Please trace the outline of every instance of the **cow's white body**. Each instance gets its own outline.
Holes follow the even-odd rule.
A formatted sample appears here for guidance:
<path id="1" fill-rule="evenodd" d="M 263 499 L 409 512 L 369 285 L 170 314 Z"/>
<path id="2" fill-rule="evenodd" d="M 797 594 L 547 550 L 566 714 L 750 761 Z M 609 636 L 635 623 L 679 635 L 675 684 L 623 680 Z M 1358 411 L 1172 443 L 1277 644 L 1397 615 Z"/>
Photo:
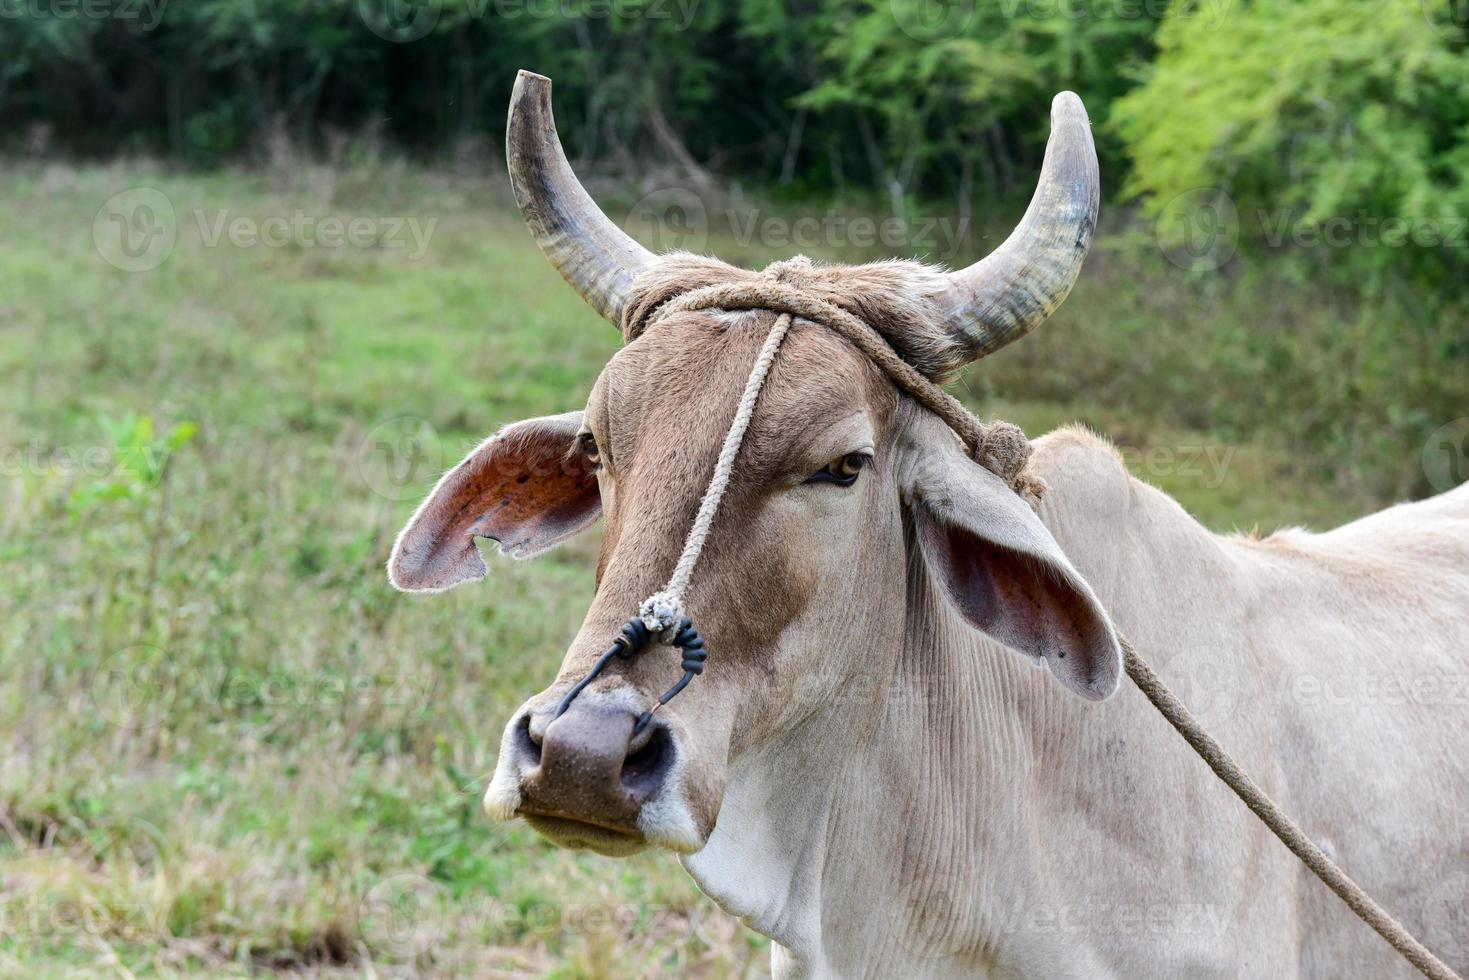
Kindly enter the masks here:
<path id="1" fill-rule="evenodd" d="M 907 594 L 885 597 L 909 635 L 894 676 L 870 678 L 800 728 L 733 762 L 717 829 L 703 850 L 683 860 L 696 879 L 722 906 L 775 940 L 778 977 L 1191 978 L 1407 978 L 1413 971 L 1299 864 L 1206 768 L 1130 683 L 1106 703 L 1086 703 L 958 619 L 918 561 L 912 561 Z M 1036 442 L 1035 465 L 1051 486 L 1041 516 L 1123 631 L 1243 765 L 1361 884 L 1457 970 L 1469 969 L 1469 490 L 1396 507 L 1323 535 L 1289 532 L 1262 541 L 1209 534 L 1163 493 L 1129 478 L 1109 446 L 1069 429 Z"/>

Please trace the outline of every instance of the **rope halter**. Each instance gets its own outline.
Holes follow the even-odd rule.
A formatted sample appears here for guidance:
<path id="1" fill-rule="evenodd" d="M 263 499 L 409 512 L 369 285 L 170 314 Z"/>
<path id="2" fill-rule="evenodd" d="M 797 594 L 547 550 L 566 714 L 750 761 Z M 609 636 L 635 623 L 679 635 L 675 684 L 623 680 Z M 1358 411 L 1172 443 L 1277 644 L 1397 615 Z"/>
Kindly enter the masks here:
<path id="1" fill-rule="evenodd" d="M 558 718 L 614 658 L 628 659 L 655 640 L 682 650 L 684 676 L 637 719 L 634 731 L 641 732 L 657 711 L 703 671 L 708 654 L 703 641 L 684 612 L 683 598 L 733 473 L 734 466 L 771 367 L 796 317 L 830 328 L 854 344 L 898 385 L 945 421 L 961 439 L 972 457 L 1004 479 L 1016 491 L 1036 505 L 1045 485 L 1025 473 L 1030 445 L 1019 428 L 1003 421 L 986 426 L 953 397 L 902 359 L 879 331 L 852 314 L 799 288 L 812 266 L 809 259 L 799 256 L 767 266 L 760 278 L 751 282 L 702 286 L 676 296 L 624 328 L 629 337 L 638 335 L 653 323 L 675 313 L 712 309 L 729 311 L 764 310 L 778 314 L 756 358 L 677 563 L 666 585 L 643 601 L 636 616 L 623 625 L 612 646 L 600 656 L 590 671 L 564 696 L 554 712 Z"/>

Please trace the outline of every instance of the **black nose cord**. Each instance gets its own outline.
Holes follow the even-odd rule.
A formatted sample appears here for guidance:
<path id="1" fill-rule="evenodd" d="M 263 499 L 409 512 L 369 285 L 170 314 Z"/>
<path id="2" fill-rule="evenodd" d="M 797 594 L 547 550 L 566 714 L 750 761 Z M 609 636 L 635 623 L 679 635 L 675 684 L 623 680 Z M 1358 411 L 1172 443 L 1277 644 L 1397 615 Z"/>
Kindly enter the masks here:
<path id="1" fill-rule="evenodd" d="M 685 617 L 677 625 L 671 644 L 683 652 L 682 666 L 685 672 L 682 678 L 659 698 L 653 707 L 638 717 L 633 734 L 640 733 L 648 724 L 656 711 L 682 691 L 693 678 L 702 673 L 708 654 L 703 640 L 694 628 L 690 619 Z M 640 618 L 634 617 L 623 625 L 612 646 L 601 655 L 593 667 L 560 701 L 552 718 L 558 718 L 565 712 L 572 702 L 604 669 L 613 658 L 629 659 L 646 647 L 653 638 L 653 634 Z"/>

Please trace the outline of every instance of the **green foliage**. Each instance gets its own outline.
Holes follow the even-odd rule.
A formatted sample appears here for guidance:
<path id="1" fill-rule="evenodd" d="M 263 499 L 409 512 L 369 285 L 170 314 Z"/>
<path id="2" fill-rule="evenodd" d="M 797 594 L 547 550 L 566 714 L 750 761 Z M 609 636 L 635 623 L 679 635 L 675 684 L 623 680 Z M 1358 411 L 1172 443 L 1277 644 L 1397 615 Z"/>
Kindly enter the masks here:
<path id="1" fill-rule="evenodd" d="M 1030 178 L 1028 173 L 1017 175 L 1015 161 L 1034 159 L 1048 132 L 1048 107 L 1055 92 L 1066 87 L 1081 91 L 1094 118 L 1105 118 L 1110 101 L 1129 87 L 1129 66 L 1140 67 L 1149 52 L 1160 4 L 1095 3 L 1090 0 L 1002 0 L 996 3 L 935 4 L 930 0 L 850 0 L 833 6 L 835 25 L 820 48 L 825 77 L 799 103 L 822 110 L 845 108 L 879 128 L 876 137 L 860 131 L 870 154 L 885 161 L 888 180 L 897 180 L 906 194 L 921 187 L 933 192 L 958 185 L 969 191 L 975 181 L 964 176 L 977 166 L 990 197 Z M 1110 146 L 1102 146 L 1103 158 L 1111 162 Z"/>
<path id="2" fill-rule="evenodd" d="M 792 6 L 772 0 L 572 0 L 554 4 L 532 0 L 255 0 L 203 0 L 154 6 L 118 0 L 114 17 L 60 17 L 44 5 L 28 7 L 0 36 L 0 108 L 14 123 L 7 138 L 18 143 L 41 132 L 66 149 L 105 154 L 124 148 L 158 151 L 201 165 L 262 156 L 281 133 L 312 149 L 326 149 L 332 131 L 357 132 L 382 127 L 392 142 L 419 153 L 443 152 L 465 137 L 498 138 L 500 116 L 517 66 L 555 76 L 564 131 L 578 155 L 635 159 L 660 146 L 648 118 L 662 112 L 699 159 L 716 159 L 724 169 L 770 180 L 795 152 L 804 184 L 829 187 L 853 183 L 887 192 L 897 179 L 904 193 L 973 191 L 973 167 L 994 190 L 1013 184 L 1044 145 L 1048 100 L 1061 86 L 1081 89 L 1099 119 L 1111 99 L 1131 85 L 1126 67 L 1147 57 L 1160 5 L 1151 0 L 1109 5 L 1092 0 L 1018 0 L 955 4 L 935 22 L 932 0 L 825 0 Z"/>
<path id="3" fill-rule="evenodd" d="M 74 513 L 85 512 L 100 502 L 143 499 L 161 487 L 174 456 L 194 439 L 199 430 L 197 423 L 184 422 L 173 425 L 163 435 L 155 435 L 153 419 L 149 416 L 130 414 L 119 418 L 104 417 L 98 421 L 104 433 L 111 461 L 110 471 L 105 475 L 79 486 L 71 493 L 69 503 Z"/>
<path id="4" fill-rule="evenodd" d="M 1427 275 L 1448 268 L 1454 280 L 1434 275 L 1429 282 L 1462 282 L 1469 245 L 1463 226 L 1469 215 L 1469 56 L 1464 28 L 1449 21 L 1449 5 L 1407 0 L 1203 0 L 1175 7 L 1158 33 L 1159 54 L 1143 85 L 1117 102 L 1113 122 L 1133 161 L 1125 192 L 1146 198 L 1146 211 L 1162 219 L 1164 237 L 1176 239 L 1195 216 L 1193 207 L 1169 208 L 1183 196 L 1204 187 L 1225 192 L 1238 214 L 1239 232 L 1245 244 L 1307 248 L 1322 266 L 1344 266 L 1348 281 L 1367 271 L 1378 277 L 1387 269 L 1411 269 Z M 1317 243 L 1311 229 L 1335 220 L 1337 244 Z M 1390 221 L 1401 223 L 1405 233 L 1396 243 Z"/>
<path id="5" fill-rule="evenodd" d="M 1116 201 L 1140 198 L 1166 246 L 1227 233 L 1249 254 L 1289 255 L 1298 278 L 1329 272 L 1340 286 L 1378 298 L 1408 282 L 1441 289 L 1463 281 L 1469 242 L 1469 27 L 1456 0 L 806 0 L 273 0 L 115 1 L 109 15 L 63 16 L 58 5 L 28 4 L 0 31 L 0 109 L 9 124 L 0 140 L 11 149 L 115 155 L 119 150 L 158 153 L 196 165 L 323 156 L 335 164 L 377 156 L 384 145 L 431 158 L 498 143 L 507 96 L 518 66 L 555 76 L 561 131 L 573 156 L 648 184 L 651 162 L 692 158 L 727 176 L 786 187 L 785 195 L 876 201 L 885 212 L 904 216 L 926 201 L 952 201 L 961 221 L 1027 194 L 1047 138 L 1049 100 L 1063 87 L 1080 92 L 1095 123 L 1105 189 Z"/>

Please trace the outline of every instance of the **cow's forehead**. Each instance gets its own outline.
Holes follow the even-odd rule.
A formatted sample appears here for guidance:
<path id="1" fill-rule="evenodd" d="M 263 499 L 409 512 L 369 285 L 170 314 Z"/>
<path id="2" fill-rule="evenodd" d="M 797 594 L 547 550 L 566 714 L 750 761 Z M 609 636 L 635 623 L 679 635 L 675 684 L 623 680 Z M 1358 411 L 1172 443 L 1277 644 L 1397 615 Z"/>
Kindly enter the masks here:
<path id="1" fill-rule="evenodd" d="M 703 311 L 667 317 L 617 353 L 601 375 L 589 401 L 588 422 L 605 441 L 615 466 L 632 466 L 650 450 L 700 456 L 718 452 L 754 363 L 775 316 L 764 312 L 726 314 Z M 861 412 L 869 416 L 873 430 L 884 429 L 897 401 L 896 391 L 876 367 L 845 340 L 821 326 L 798 319 L 782 345 L 764 387 L 741 453 L 741 470 L 751 476 L 781 468 L 790 456 L 820 442 L 821 433 Z"/>

